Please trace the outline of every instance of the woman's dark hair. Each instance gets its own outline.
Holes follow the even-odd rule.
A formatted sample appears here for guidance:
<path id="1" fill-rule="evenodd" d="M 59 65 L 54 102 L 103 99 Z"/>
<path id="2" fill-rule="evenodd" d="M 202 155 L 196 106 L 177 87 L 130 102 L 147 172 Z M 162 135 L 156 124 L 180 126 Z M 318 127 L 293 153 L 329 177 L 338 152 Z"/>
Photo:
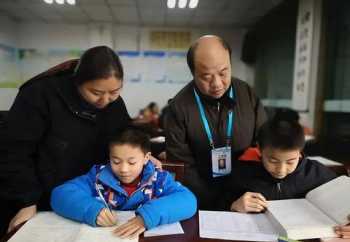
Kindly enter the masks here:
<path id="1" fill-rule="evenodd" d="M 110 48 L 106 46 L 98 46 L 89 49 L 82 55 L 77 66 L 75 70 L 75 76 L 77 84 L 80 85 L 86 82 L 98 79 L 102 79 L 107 78 L 113 76 L 118 79 L 122 80 L 124 75 L 122 65 L 120 60 L 117 54 Z"/>
<path id="2" fill-rule="evenodd" d="M 131 145 L 129 146 L 140 148 L 143 152 L 145 154 L 150 151 L 151 148 L 150 139 L 149 135 L 148 135 L 139 128 L 133 127 L 129 127 L 124 131 L 120 134 L 110 139 L 109 144 L 110 147 L 114 145 Z"/>
<path id="3" fill-rule="evenodd" d="M 259 130 L 257 140 L 260 147 L 262 150 L 266 147 L 270 147 L 285 150 L 292 150 L 296 149 L 303 150 L 305 143 L 305 138 L 303 128 L 295 118 L 295 117 L 291 115 L 285 115 L 286 113 L 277 112 L 273 119 L 268 121 L 261 126 Z"/>

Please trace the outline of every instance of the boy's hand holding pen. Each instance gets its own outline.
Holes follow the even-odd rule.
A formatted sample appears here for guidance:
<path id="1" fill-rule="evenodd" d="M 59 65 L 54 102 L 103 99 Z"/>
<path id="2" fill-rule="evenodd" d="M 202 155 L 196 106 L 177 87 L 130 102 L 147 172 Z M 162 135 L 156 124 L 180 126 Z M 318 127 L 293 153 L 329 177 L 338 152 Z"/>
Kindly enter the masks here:
<path id="1" fill-rule="evenodd" d="M 112 211 L 102 194 L 100 190 L 100 188 L 98 184 L 96 184 L 96 190 L 100 199 L 101 199 L 105 206 L 106 207 L 102 209 L 97 217 L 96 222 L 97 225 L 106 227 L 115 225 L 117 223 L 116 214 L 112 212 Z"/>
<path id="2" fill-rule="evenodd" d="M 251 192 L 247 192 L 238 199 L 232 203 L 231 207 L 231 211 L 242 212 L 253 212 L 257 213 L 262 212 L 266 209 L 268 205 L 266 200 L 264 196 L 262 194 L 258 193 Z"/>
<path id="3" fill-rule="evenodd" d="M 108 226 L 112 226 L 116 224 L 117 222 L 115 214 L 109 209 L 105 208 L 103 208 L 100 212 L 96 220 L 96 224 L 100 226 L 106 227 Z"/>

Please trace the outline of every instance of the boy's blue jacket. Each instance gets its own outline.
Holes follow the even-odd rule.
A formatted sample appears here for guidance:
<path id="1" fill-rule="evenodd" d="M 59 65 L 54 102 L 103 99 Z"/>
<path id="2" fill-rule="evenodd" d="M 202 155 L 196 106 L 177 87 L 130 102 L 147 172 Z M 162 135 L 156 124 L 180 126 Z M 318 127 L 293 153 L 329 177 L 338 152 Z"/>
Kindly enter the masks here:
<path id="1" fill-rule="evenodd" d="M 170 173 L 157 168 L 149 161 L 144 167 L 141 179 L 136 191 L 129 197 L 126 192 L 122 187 L 118 179 L 112 172 L 110 165 L 102 166 L 93 166 L 91 170 L 85 175 L 80 176 L 65 183 L 55 188 L 52 193 L 51 198 L 51 205 L 53 210 L 60 215 L 77 221 L 86 223 L 92 226 L 96 226 L 96 219 L 101 210 L 106 207 L 99 197 L 96 189 L 98 187 L 111 208 L 118 210 L 135 210 L 143 219 L 147 230 L 159 225 L 175 222 L 189 218 L 195 214 L 197 207 L 196 199 L 192 192 L 178 182 L 175 181 Z"/>

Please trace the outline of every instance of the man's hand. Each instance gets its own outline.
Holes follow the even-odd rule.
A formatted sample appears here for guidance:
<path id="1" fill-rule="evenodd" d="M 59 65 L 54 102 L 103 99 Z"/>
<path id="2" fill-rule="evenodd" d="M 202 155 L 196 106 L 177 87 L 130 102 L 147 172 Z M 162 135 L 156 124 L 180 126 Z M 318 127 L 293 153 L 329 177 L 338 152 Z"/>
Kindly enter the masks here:
<path id="1" fill-rule="evenodd" d="M 231 207 L 231 211 L 235 211 L 244 213 L 251 212 L 261 212 L 267 208 L 267 202 L 265 198 L 259 193 L 257 193 L 247 192 L 238 199 L 232 203 Z"/>
<path id="2" fill-rule="evenodd" d="M 35 205 L 31 205 L 33 206 L 30 206 L 20 209 L 17 213 L 12 219 L 9 224 L 9 226 L 7 232 L 8 233 L 12 231 L 15 227 L 24 222 L 29 220 L 30 219 L 35 215 L 37 211 L 37 206 Z"/>
<path id="3" fill-rule="evenodd" d="M 114 230 L 114 234 L 119 237 L 124 238 L 130 238 L 130 239 L 134 238 L 138 236 L 145 231 L 145 227 L 144 222 L 142 217 L 138 216 L 136 216 L 128 221 L 128 222 L 120 226 Z"/>
<path id="4" fill-rule="evenodd" d="M 150 161 L 158 168 L 162 168 L 162 164 L 160 160 L 156 159 L 155 157 L 151 155 L 150 157 Z"/>
<path id="5" fill-rule="evenodd" d="M 105 227 L 111 226 L 115 225 L 117 221 L 116 218 L 116 214 L 112 212 L 105 208 L 103 209 L 102 209 L 97 217 L 96 222 L 97 225 Z"/>

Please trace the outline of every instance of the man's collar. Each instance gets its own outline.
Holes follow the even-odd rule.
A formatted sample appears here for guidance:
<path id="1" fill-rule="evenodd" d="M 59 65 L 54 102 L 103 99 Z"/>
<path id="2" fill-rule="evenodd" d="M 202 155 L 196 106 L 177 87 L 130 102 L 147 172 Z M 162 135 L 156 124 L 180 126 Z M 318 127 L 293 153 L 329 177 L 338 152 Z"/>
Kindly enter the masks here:
<path id="1" fill-rule="evenodd" d="M 216 107 L 217 103 L 219 103 L 231 105 L 233 105 L 235 101 L 229 97 L 230 88 L 233 87 L 232 82 L 231 84 L 224 94 L 219 98 L 214 98 L 208 95 L 203 94 L 196 85 L 194 79 L 193 81 L 193 85 L 196 91 L 200 97 L 202 101 L 210 105 L 215 105 Z"/>

